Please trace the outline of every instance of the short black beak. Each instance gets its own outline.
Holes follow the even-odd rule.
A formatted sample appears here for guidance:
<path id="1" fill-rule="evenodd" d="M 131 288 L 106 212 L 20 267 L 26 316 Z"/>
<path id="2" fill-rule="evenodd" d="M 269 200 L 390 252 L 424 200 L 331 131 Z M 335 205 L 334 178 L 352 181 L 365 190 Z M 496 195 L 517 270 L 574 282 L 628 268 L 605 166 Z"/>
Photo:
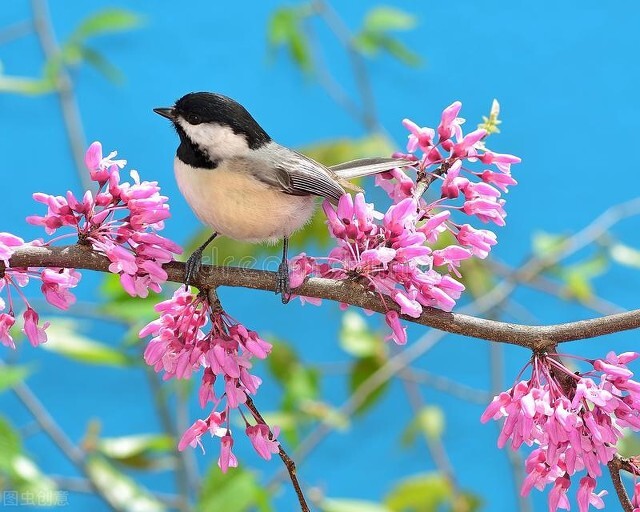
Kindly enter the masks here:
<path id="1" fill-rule="evenodd" d="M 174 109 L 172 108 L 154 108 L 153 111 L 161 116 L 173 121 L 175 118 Z"/>

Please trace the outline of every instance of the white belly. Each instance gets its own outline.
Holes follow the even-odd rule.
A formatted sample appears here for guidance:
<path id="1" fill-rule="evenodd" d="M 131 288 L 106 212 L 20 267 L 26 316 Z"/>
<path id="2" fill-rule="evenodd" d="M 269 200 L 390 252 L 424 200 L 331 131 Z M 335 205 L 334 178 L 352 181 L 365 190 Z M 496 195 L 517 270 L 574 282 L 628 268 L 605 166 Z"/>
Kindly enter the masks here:
<path id="1" fill-rule="evenodd" d="M 247 174 L 228 171 L 222 166 L 212 170 L 197 169 L 183 163 L 176 157 L 174 164 L 176 179 L 181 192 L 198 218 L 219 234 L 238 240 L 251 242 L 274 241 L 290 235 L 308 222 L 315 208 L 315 198 L 311 196 L 295 196 L 276 191 Z"/>

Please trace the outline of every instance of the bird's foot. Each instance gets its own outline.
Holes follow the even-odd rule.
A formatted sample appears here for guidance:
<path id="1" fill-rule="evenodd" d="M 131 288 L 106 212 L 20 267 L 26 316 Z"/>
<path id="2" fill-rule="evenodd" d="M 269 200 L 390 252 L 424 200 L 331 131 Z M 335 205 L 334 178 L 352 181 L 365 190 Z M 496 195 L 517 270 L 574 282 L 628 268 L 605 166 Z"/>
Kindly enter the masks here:
<path id="1" fill-rule="evenodd" d="M 193 283 L 195 279 L 202 267 L 202 255 L 203 251 L 200 247 L 192 253 L 186 262 L 185 277 L 184 286 L 185 284 L 185 290 Z"/>
<path id="2" fill-rule="evenodd" d="M 283 259 L 278 268 L 276 275 L 276 287 L 275 294 L 281 294 L 281 299 L 283 304 L 287 304 L 291 298 L 291 291 L 289 277 L 289 269 L 287 260 Z"/>

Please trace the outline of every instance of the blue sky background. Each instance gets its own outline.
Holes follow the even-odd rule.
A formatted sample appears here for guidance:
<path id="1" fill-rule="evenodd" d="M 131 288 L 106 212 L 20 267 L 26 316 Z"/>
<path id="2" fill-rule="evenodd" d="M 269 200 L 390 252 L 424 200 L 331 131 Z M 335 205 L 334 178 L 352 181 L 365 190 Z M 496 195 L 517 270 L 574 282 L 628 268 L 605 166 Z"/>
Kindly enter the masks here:
<path id="1" fill-rule="evenodd" d="M 494 96 L 502 103 L 502 133 L 489 141 L 491 149 L 520 155 L 524 162 L 513 170 L 519 185 L 507 196 L 508 225 L 500 231 L 494 256 L 516 266 L 530 253 L 533 232 L 574 233 L 611 205 L 637 197 L 636 135 L 640 98 L 637 92 L 640 75 L 640 4 L 632 1 L 535 2 L 513 1 L 408 2 L 391 0 L 386 3 L 418 14 L 419 26 L 401 39 L 425 60 L 421 69 L 409 69 L 386 57 L 369 64 L 381 122 L 400 147 L 407 136 L 399 121 L 406 116 L 421 124 L 436 126 L 442 109 L 456 99 L 464 103 L 462 115 L 474 124 L 487 112 Z M 183 244 L 200 227 L 175 186 L 171 164 L 176 145 L 175 133 L 150 109 L 168 105 L 188 91 L 215 90 L 240 100 L 278 143 L 296 147 L 339 136 L 359 137 L 364 130 L 331 100 L 319 86 L 301 76 L 282 54 L 269 64 L 265 42 L 268 16 L 281 2 L 231 2 L 108 1 L 52 0 L 50 6 L 57 35 L 62 41 L 84 17 L 101 7 L 118 5 L 143 14 L 146 23 L 134 32 L 101 38 L 93 42 L 124 72 L 126 83 L 116 87 L 87 67 L 73 75 L 88 141 L 101 140 L 106 151 L 114 149 L 147 179 L 157 179 L 171 200 L 172 215 L 165 234 Z M 31 239 L 43 233 L 23 222 L 24 217 L 42 210 L 30 199 L 33 191 L 56 193 L 79 189 L 56 96 L 28 97 L 0 94 L 0 229 Z M 434 468 L 424 450 L 401 450 L 397 438 L 412 412 L 393 396 L 402 389 L 394 385 L 381 404 L 349 432 L 333 434 L 301 467 L 304 483 L 320 487 L 329 495 L 379 500 L 400 477 Z M 142 375 L 89 370 L 47 353 L 26 348 L 24 358 L 36 361 L 41 371 L 28 380 L 73 439 L 81 438 L 91 417 L 101 416 L 104 435 L 120 435 L 157 429 Z M 447 422 L 445 440 L 461 486 L 484 495 L 488 512 L 516 509 L 504 455 L 495 449 L 496 427 L 478 424 L 481 409 L 433 391 L 425 399 L 446 408 Z M 305 360 L 320 364 L 345 360 L 335 341 L 340 315 L 331 304 L 320 309 L 292 304 L 285 308 L 269 293 L 222 290 L 223 303 L 234 316 L 260 332 L 275 332 L 294 342 Z M 419 362 L 423 368 L 487 390 L 489 383 L 487 342 L 450 336 Z M 593 316 L 584 310 L 527 290 L 515 295 L 530 323 L 555 323 Z M 43 59 L 34 36 L 0 46 L 0 60 L 6 74 L 33 76 L 39 73 Z M 606 277 L 596 280 L 599 294 L 626 308 L 637 307 L 638 273 L 614 265 Z M 638 346 L 633 332 L 572 345 L 566 351 L 603 355 L 610 347 L 631 350 Z M 349 91 L 355 91 L 348 60 L 324 30 L 319 31 L 333 72 Z M 37 435 L 27 444 L 45 469 L 59 473 L 69 472 L 46 440 Z M 0 28 L 29 17 L 28 1 L 13 0 L 0 8 Z M 357 28 L 371 2 L 336 2 L 336 8 L 350 27 Z M 524 350 L 508 349 L 505 382 L 510 384 L 529 356 Z M 7 394 L 0 396 L 0 410 L 21 425 L 29 417 Z M 638 219 L 617 226 L 614 235 L 637 247 Z M 96 300 L 99 277 L 85 272 L 79 294 L 84 300 Z M 339 404 L 347 395 L 341 376 L 327 378 L 325 391 Z M 268 474 L 279 468 L 278 460 L 265 465 L 247 451 L 245 461 Z M 268 383 L 259 395 L 266 407 L 277 402 L 277 389 Z M 95 502 L 73 495 L 67 511 L 84 510 Z M 156 490 L 173 485 L 167 478 L 154 476 L 145 481 Z M 294 495 L 288 491 L 279 498 L 283 510 L 293 509 Z M 413 340 L 425 334 L 425 328 L 410 327 Z M 102 341 L 112 342 L 113 329 L 104 329 Z M 218 455 L 212 445 L 203 461 Z M 537 498 L 535 510 L 545 510 L 544 502 Z M 615 511 L 614 497 L 607 500 Z"/>

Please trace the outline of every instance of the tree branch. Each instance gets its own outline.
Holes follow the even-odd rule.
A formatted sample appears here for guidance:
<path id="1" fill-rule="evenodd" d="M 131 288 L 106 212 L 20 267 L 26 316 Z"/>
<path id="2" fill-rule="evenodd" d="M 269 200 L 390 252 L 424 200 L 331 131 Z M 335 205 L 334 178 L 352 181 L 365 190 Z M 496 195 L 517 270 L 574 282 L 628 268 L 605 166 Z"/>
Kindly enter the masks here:
<path id="1" fill-rule="evenodd" d="M 613 459 L 607 464 L 615 490 L 621 505 L 625 512 L 633 512 L 634 508 L 628 496 L 621 479 L 620 471 L 624 469 L 633 473 L 633 469 L 629 463 L 618 455 L 615 455 Z"/>
<path id="2" fill-rule="evenodd" d="M 475 317 L 459 313 L 446 312 L 433 308 L 424 308 L 424 312 L 417 318 L 401 315 L 404 320 L 460 335 L 516 345 L 539 351 L 545 350 L 559 343 L 596 337 L 640 327 L 640 309 L 593 319 L 545 326 L 533 326 L 502 322 Z M 58 267 L 84 269 L 107 272 L 110 262 L 107 258 L 92 251 L 88 247 L 74 245 L 62 247 L 43 247 L 25 246 L 14 253 L 10 261 L 11 267 Z M 383 301 L 380 295 L 367 290 L 357 283 L 349 281 L 339 281 L 322 278 L 310 278 L 294 291 L 297 295 L 331 300 L 345 303 L 381 313 L 391 310 L 399 311 L 399 307 L 391 300 Z M 220 286 L 241 287 L 275 292 L 277 275 L 273 272 L 247 268 L 219 266 L 204 266 L 194 283 L 200 288 L 212 288 Z M 173 262 L 164 266 L 170 281 L 183 283 L 185 274 L 185 263 Z M 5 269 L 0 262 L 0 273 Z"/>

